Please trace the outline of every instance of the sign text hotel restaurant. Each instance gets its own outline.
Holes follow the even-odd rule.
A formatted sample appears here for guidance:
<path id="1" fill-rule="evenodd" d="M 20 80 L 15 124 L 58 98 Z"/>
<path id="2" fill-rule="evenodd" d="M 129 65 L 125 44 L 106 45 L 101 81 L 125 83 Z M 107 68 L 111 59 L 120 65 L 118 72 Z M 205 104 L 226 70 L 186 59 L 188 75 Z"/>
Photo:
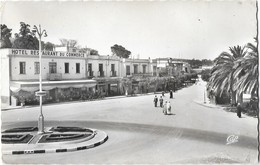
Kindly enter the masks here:
<path id="1" fill-rule="evenodd" d="M 42 52 L 42 56 L 60 57 L 72 57 L 85 58 L 86 56 L 86 54 L 80 53 L 65 52 L 53 51 L 47 51 L 43 50 Z M 28 55 L 39 56 L 39 50 L 33 50 L 17 49 L 11 49 L 11 52 L 9 52 L 13 55 Z"/>

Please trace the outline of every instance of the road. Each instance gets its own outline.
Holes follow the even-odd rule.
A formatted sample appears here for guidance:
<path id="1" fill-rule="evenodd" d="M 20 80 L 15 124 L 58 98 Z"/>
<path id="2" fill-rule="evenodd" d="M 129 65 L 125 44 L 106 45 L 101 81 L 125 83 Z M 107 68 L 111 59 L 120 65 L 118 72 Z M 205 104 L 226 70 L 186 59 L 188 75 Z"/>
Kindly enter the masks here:
<path id="1" fill-rule="evenodd" d="M 257 158 L 257 143 L 256 139 L 257 135 L 257 119 L 252 117 L 244 116 L 238 119 L 235 113 L 227 112 L 220 107 L 207 107 L 196 102 L 203 102 L 205 83 L 201 81 L 194 85 L 180 90 L 174 93 L 174 98 L 170 100 L 173 108 L 173 115 L 163 115 L 161 107 L 155 108 L 153 105 L 153 99 L 154 95 L 146 95 L 135 97 L 130 97 L 97 101 L 50 105 L 43 106 L 43 110 L 46 126 L 81 126 L 100 129 L 106 132 L 109 137 L 108 141 L 102 145 L 92 149 L 74 152 L 51 154 L 17 155 L 3 155 L 4 162 L 9 163 L 16 163 L 32 164 L 36 163 L 69 164 L 97 164 L 101 163 L 130 164 L 146 164 L 155 163 L 159 164 L 172 163 L 255 163 Z M 39 113 L 39 107 L 2 111 L 2 129 L 10 128 L 20 126 L 37 126 L 37 122 Z M 238 136 L 238 142 L 232 143 L 227 145 L 227 138 L 231 135 Z M 169 94 L 166 94 L 165 99 L 169 100 Z"/>

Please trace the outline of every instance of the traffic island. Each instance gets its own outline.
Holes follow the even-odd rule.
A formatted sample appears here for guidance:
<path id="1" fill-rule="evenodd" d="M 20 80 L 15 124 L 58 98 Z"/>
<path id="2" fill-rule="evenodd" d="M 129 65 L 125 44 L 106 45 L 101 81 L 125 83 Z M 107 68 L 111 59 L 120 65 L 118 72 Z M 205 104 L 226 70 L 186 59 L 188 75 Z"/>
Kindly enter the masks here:
<path id="1" fill-rule="evenodd" d="M 2 154 L 9 154 L 13 155 L 18 154 L 32 154 L 49 153 L 68 152 L 81 150 L 88 149 L 98 146 L 102 144 L 108 140 L 108 136 L 104 131 L 92 129 L 91 128 L 73 127 L 58 126 L 56 127 L 46 127 L 43 134 L 38 134 L 38 127 L 26 127 L 16 128 L 5 130 L 2 133 L 1 142 L 2 140 Z"/>

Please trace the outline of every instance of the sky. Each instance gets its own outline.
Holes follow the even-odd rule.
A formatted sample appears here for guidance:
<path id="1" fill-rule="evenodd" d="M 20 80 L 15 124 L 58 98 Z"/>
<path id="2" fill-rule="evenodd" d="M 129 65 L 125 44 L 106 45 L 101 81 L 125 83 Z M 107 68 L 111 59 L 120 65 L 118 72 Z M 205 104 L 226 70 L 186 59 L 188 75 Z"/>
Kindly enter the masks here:
<path id="1" fill-rule="evenodd" d="M 186 1 L 177 0 L 173 1 L 113 1 L 108 2 L 102 1 L 25 1 L 22 2 L 14 1 L 1 2 L 1 24 L 5 24 L 12 29 L 12 34 L 18 33 L 21 21 L 33 26 L 40 24 L 47 32 L 48 36 L 42 40 L 47 41 L 60 45 L 59 39 L 63 38 L 77 40 L 80 46 L 95 49 L 102 55 L 108 55 L 112 53 L 110 47 L 116 44 L 121 45 L 131 52 L 133 57 L 146 58 L 155 58 L 164 57 L 193 59 L 215 59 L 222 51 L 228 51 L 229 46 L 244 45 L 249 42 L 254 43 L 254 38 L 256 35 L 256 21 L 255 14 L 256 12 L 255 1 L 245 0 L 247 1 L 205 1 L 201 0 L 195 1 Z"/>

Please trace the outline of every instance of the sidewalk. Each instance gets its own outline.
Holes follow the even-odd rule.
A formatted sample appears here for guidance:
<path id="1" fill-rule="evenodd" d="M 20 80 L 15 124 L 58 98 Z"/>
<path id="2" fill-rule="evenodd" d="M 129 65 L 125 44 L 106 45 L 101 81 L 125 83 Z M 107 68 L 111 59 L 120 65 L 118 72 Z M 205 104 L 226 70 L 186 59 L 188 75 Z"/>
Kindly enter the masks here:
<path id="1" fill-rule="evenodd" d="M 92 101 L 108 100 L 113 99 L 117 99 L 131 97 L 143 96 L 148 95 L 160 94 L 161 92 L 152 93 L 154 92 L 150 93 L 146 93 L 142 94 L 130 95 L 126 96 L 126 95 L 115 96 L 105 97 L 102 99 L 91 100 Z M 40 105 L 27 105 L 29 106 L 24 105 L 26 106 L 21 107 L 23 106 L 12 106 L 1 108 L 1 111 L 4 111 L 18 109 L 22 109 L 34 107 L 38 107 Z M 43 104 L 43 106 L 48 106 L 60 104 L 70 104 L 75 103 L 86 102 L 90 102 L 90 100 L 84 100 L 86 101 L 82 100 L 78 100 L 78 101 L 60 102 L 55 103 Z"/>
<path id="2" fill-rule="evenodd" d="M 194 100 L 192 101 L 200 105 L 211 108 L 220 108 L 222 107 L 214 104 L 210 104 L 212 103 L 202 101 Z"/>

